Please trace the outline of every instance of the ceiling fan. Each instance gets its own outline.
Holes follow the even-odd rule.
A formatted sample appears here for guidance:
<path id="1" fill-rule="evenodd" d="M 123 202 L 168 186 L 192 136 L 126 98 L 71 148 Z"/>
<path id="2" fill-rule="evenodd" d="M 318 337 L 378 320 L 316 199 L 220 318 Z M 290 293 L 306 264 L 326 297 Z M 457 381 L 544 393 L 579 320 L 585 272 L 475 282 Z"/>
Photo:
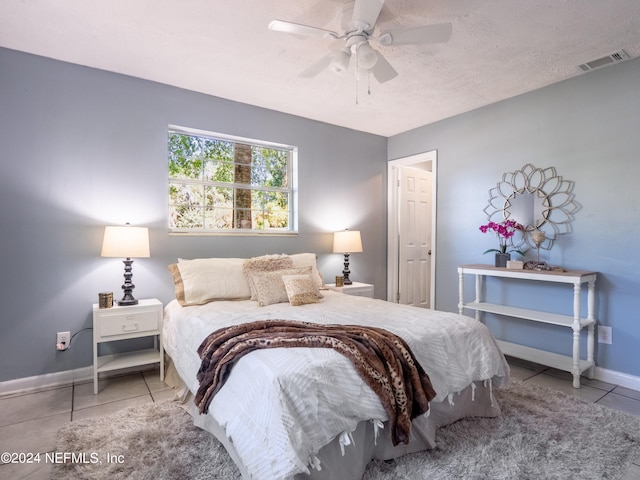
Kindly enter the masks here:
<path id="1" fill-rule="evenodd" d="M 398 73 L 379 51 L 375 50 L 370 44 L 371 40 L 377 41 L 380 45 L 389 46 L 416 44 L 443 43 L 450 39 L 452 31 L 452 23 L 446 23 L 413 27 L 402 27 L 386 31 L 380 32 L 378 36 L 374 36 L 374 30 L 385 0 L 355 0 L 351 19 L 343 19 L 344 32 L 340 34 L 331 30 L 280 20 L 274 20 L 269 23 L 269 30 L 305 36 L 312 36 L 344 41 L 344 46 L 338 51 L 325 56 L 302 72 L 299 76 L 312 77 L 329 68 L 336 73 L 341 74 L 348 69 L 352 54 L 355 54 L 356 69 L 368 71 L 382 84 L 396 77 Z"/>

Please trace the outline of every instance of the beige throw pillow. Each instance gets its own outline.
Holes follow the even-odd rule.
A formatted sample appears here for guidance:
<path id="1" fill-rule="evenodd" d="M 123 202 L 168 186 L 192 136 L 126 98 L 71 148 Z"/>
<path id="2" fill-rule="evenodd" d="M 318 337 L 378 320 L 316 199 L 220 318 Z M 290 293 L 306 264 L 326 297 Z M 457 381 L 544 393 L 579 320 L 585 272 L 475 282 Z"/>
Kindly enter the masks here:
<path id="1" fill-rule="evenodd" d="M 283 280 L 283 275 L 309 275 L 311 272 L 311 267 L 302 267 L 300 268 L 295 268 L 264 272 L 254 272 L 249 274 L 250 283 L 256 293 L 256 299 L 261 307 L 277 303 L 289 302 L 289 300 Z"/>
<path id="2" fill-rule="evenodd" d="M 283 275 L 282 278 L 287 294 L 289 302 L 292 306 L 297 306 L 314 303 L 318 303 L 320 298 L 318 290 L 310 275 Z"/>
<path id="3" fill-rule="evenodd" d="M 265 255 L 248 259 L 243 262 L 243 272 L 247 279 L 251 293 L 250 299 L 257 300 L 257 295 L 254 286 L 250 279 L 251 273 L 262 272 L 267 272 L 285 269 L 294 267 L 293 260 L 287 255 L 273 254 L 275 255 Z"/>

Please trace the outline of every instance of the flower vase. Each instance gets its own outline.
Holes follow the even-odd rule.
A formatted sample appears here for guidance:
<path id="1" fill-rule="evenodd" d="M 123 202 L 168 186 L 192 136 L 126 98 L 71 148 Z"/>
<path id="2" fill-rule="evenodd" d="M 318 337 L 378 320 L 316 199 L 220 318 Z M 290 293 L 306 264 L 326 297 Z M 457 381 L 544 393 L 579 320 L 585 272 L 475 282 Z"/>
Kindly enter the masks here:
<path id="1" fill-rule="evenodd" d="M 510 253 L 495 253 L 495 266 L 498 267 L 503 267 L 503 268 L 507 266 L 507 260 L 508 262 L 511 258 L 511 257 Z"/>

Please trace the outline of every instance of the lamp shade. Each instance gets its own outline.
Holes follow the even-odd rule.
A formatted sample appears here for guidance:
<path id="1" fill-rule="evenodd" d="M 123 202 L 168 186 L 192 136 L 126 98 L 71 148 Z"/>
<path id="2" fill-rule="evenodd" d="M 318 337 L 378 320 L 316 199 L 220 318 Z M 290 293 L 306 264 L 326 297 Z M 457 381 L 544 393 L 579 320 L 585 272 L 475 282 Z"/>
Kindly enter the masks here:
<path id="1" fill-rule="evenodd" d="M 148 227 L 117 226 L 106 226 L 105 229 L 101 255 L 103 257 L 138 258 L 143 258 L 150 257 Z"/>
<path id="2" fill-rule="evenodd" d="M 333 251 L 335 253 L 357 253 L 363 251 L 360 231 L 344 230 L 346 231 L 334 232 Z"/>

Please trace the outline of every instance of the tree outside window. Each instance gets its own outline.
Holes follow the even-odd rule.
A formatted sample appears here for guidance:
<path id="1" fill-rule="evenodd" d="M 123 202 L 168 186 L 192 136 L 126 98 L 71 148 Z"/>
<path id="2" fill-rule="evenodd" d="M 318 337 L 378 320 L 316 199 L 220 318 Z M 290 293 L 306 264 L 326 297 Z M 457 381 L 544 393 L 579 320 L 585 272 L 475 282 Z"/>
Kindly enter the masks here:
<path id="1" fill-rule="evenodd" d="M 294 204 L 295 185 L 294 170 L 296 152 L 295 147 L 277 145 L 186 129 L 170 128 L 168 135 L 169 211 L 169 227 L 175 233 L 259 233 L 272 234 L 295 233 L 296 227 Z"/>

